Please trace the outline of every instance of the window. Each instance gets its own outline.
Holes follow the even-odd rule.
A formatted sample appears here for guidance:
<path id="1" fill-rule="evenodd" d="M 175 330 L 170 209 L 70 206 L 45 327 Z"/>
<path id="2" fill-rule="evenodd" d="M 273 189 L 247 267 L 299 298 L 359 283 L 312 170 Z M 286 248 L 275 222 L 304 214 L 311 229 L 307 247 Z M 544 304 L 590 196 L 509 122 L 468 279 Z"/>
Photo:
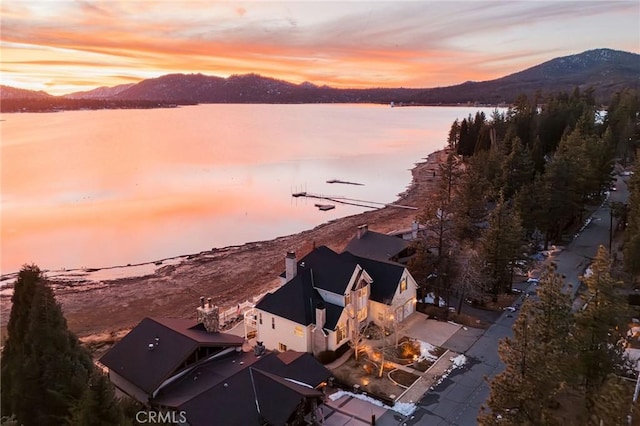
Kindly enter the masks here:
<path id="1" fill-rule="evenodd" d="M 275 329 L 275 317 L 272 317 L 272 322 L 271 326 L 272 324 L 272 329 Z"/>
<path id="2" fill-rule="evenodd" d="M 259 316 L 259 324 L 262 324 L 263 323 L 262 318 L 262 314 L 260 311 Z"/>
<path id="3" fill-rule="evenodd" d="M 405 277 L 403 277 L 401 282 L 400 285 L 400 291 L 402 294 L 402 292 L 407 290 L 407 278 Z"/>
<path id="4" fill-rule="evenodd" d="M 366 303 L 363 303 L 363 306 L 360 307 L 362 308 L 358 311 L 357 318 L 359 322 L 365 321 L 368 315 L 368 308 Z"/>
<path id="5" fill-rule="evenodd" d="M 300 326 L 296 326 L 294 329 L 294 333 L 296 336 L 303 337 L 304 333 L 303 332 L 303 328 Z"/>
<path id="6" fill-rule="evenodd" d="M 346 336 L 346 332 L 344 324 L 340 326 L 339 326 L 336 331 L 336 345 L 338 345 Z"/>
<path id="7" fill-rule="evenodd" d="M 383 324 L 384 320 L 384 313 L 382 312 L 378 312 L 378 322 L 379 320 L 380 324 Z"/>
<path id="8" fill-rule="evenodd" d="M 284 352 L 287 351 L 287 346 L 285 344 L 281 343 L 279 343 L 278 347 L 280 352 Z"/>
<path id="9" fill-rule="evenodd" d="M 345 295 L 345 307 L 351 303 L 351 294 L 349 293 Z"/>

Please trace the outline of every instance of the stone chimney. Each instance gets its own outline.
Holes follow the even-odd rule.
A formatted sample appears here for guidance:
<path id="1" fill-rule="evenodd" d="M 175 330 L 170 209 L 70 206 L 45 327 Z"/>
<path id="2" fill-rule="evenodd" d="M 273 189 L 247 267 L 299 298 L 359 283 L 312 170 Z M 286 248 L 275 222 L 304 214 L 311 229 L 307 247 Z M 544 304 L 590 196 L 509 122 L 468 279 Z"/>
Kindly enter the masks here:
<path id="1" fill-rule="evenodd" d="M 315 324 L 316 328 L 320 329 L 324 327 L 326 320 L 326 309 L 324 303 L 320 302 L 316 304 L 315 311 Z"/>
<path id="2" fill-rule="evenodd" d="M 295 252 L 291 251 L 286 253 L 285 262 L 285 281 L 288 282 L 292 279 L 297 275 L 297 260 Z"/>
<path id="3" fill-rule="evenodd" d="M 357 239 L 361 239 L 366 233 L 368 230 L 368 226 L 367 224 L 363 224 L 363 225 L 358 226 L 357 231 Z"/>
<path id="4" fill-rule="evenodd" d="M 202 323 L 207 331 L 213 333 L 219 332 L 219 307 L 212 305 L 212 299 L 210 298 L 207 299 L 207 304 L 205 305 L 204 297 L 200 297 L 200 305 L 197 309 L 197 322 Z"/>

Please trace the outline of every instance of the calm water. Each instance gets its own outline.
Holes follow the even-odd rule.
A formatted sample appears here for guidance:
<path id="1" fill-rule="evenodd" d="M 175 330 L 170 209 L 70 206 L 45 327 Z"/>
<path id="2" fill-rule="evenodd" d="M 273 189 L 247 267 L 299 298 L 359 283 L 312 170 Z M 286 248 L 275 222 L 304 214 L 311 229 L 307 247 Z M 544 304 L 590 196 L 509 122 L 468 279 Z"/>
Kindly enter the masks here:
<path id="1" fill-rule="evenodd" d="M 316 210 L 313 200 L 292 199 L 291 192 L 297 190 L 389 203 L 410 183 L 413 164 L 444 145 L 451 122 L 475 112 L 478 108 L 426 107 L 396 108 L 368 105 L 200 105 L 173 109 L 80 111 L 45 114 L 4 114 L 1 118 L 1 273 L 17 271 L 22 264 L 33 262 L 46 269 L 97 267 L 143 262 L 247 242 L 269 239 L 307 229 L 332 219 L 364 211 L 361 207 L 339 205 L 328 213 Z M 325 183 L 331 178 L 364 183 L 364 187 Z"/>

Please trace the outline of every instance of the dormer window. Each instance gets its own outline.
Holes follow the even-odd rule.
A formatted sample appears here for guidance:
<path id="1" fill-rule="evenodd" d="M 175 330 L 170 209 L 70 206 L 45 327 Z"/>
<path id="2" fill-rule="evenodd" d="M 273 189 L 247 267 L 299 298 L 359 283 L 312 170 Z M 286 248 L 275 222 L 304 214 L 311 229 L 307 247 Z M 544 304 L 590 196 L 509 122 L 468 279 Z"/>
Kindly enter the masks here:
<path id="1" fill-rule="evenodd" d="M 406 276 L 404 276 L 401 281 L 400 286 L 400 291 L 401 293 L 407 290 L 407 280 Z"/>

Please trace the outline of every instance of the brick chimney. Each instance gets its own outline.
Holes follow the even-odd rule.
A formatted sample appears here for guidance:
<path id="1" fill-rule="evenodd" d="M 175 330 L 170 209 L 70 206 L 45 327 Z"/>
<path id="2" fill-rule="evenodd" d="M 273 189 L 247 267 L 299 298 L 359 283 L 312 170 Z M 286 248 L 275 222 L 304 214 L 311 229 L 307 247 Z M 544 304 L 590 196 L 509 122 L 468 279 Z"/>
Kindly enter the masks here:
<path id="1" fill-rule="evenodd" d="M 364 224 L 357 227 L 357 239 L 361 239 L 366 233 L 368 230 L 368 224 Z"/>
<path id="2" fill-rule="evenodd" d="M 297 260 L 295 252 L 291 251 L 286 253 L 285 262 L 285 281 L 288 282 L 292 279 L 297 275 Z"/>
<path id="3" fill-rule="evenodd" d="M 213 333 L 219 332 L 219 307 L 212 305 L 212 299 L 210 298 L 207 299 L 207 304 L 205 305 L 204 297 L 200 297 L 200 305 L 197 309 L 197 322 L 202 323 L 207 331 Z"/>

